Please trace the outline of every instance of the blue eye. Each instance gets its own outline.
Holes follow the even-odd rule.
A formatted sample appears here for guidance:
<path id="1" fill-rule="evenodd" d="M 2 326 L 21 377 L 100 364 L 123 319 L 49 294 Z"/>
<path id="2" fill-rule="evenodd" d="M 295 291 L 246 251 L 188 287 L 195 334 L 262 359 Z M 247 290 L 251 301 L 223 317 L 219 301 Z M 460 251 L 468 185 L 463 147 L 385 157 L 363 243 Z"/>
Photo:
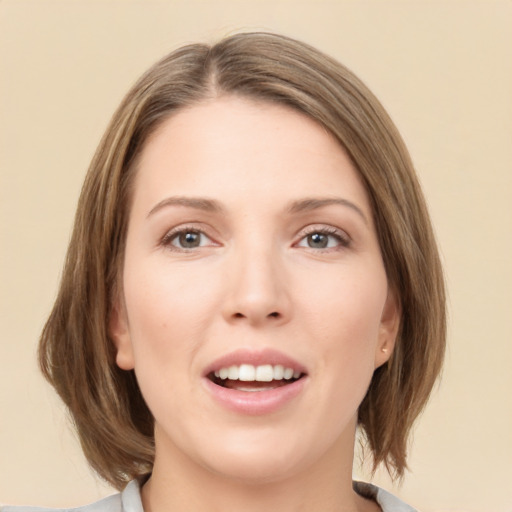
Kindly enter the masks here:
<path id="1" fill-rule="evenodd" d="M 349 245 L 349 241 L 348 237 L 343 235 L 336 230 L 316 230 L 309 233 L 301 239 L 297 245 L 300 247 L 306 247 L 312 249 L 317 249 L 321 250 L 326 249 L 330 249 L 340 247 L 346 247 Z"/>
<path id="2" fill-rule="evenodd" d="M 312 248 L 316 248 L 323 249 L 329 247 L 329 242 L 331 242 L 331 247 L 333 242 L 332 238 L 334 237 L 321 233 L 313 233 L 306 237 L 308 247 Z"/>
<path id="3" fill-rule="evenodd" d="M 188 231 L 184 233 L 178 234 L 173 240 L 173 245 L 178 245 L 183 248 L 189 248 L 187 249 L 198 247 L 201 245 L 201 237 L 202 237 L 201 233 Z"/>
<path id="4" fill-rule="evenodd" d="M 162 241 L 162 244 L 173 248 L 186 250 L 195 249 L 207 245 L 212 242 L 205 234 L 200 231 L 191 229 L 182 229 L 180 230 L 171 232 L 166 235 Z"/>

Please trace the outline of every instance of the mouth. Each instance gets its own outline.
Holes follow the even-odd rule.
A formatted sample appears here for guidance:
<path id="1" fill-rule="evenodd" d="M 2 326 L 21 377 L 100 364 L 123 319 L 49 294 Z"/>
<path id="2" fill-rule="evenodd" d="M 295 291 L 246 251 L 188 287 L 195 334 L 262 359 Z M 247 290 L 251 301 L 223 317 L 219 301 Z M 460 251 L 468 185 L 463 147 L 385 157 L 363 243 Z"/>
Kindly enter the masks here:
<path id="1" fill-rule="evenodd" d="M 305 377 L 305 373 L 297 369 L 279 364 L 275 365 L 269 364 L 258 365 L 246 364 L 225 366 L 209 373 L 206 377 L 213 383 L 224 388 L 245 392 L 261 392 L 275 389 L 292 384 L 301 378 Z"/>
<path id="2" fill-rule="evenodd" d="M 309 378 L 305 367 L 294 359 L 279 351 L 268 348 L 260 351 L 241 349 L 226 355 L 218 359 L 205 368 L 203 375 L 206 390 L 216 403 L 233 412 L 244 415 L 261 415 L 275 413 L 300 399 L 308 385 Z"/>

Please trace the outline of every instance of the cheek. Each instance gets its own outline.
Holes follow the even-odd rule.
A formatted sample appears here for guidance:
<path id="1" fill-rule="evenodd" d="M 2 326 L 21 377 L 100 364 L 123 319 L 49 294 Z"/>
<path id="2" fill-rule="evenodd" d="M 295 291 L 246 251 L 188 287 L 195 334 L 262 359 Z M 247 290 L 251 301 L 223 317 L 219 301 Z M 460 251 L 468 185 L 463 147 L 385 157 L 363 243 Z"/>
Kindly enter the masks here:
<path id="1" fill-rule="evenodd" d="M 124 281 L 124 293 L 130 333 L 135 357 L 136 370 L 142 371 L 141 364 L 158 368 L 176 366 L 179 360 L 184 364 L 204 338 L 217 302 L 216 296 L 218 287 L 212 281 L 205 280 L 200 269 L 195 272 L 177 265 L 169 266 L 159 258 L 148 259 L 144 265 L 130 265 L 130 259 L 127 258 Z"/>
<path id="2" fill-rule="evenodd" d="M 383 269 L 378 268 L 342 269 L 336 272 L 331 272 L 323 276 L 316 272 L 314 286 L 303 285 L 301 291 L 303 307 L 318 319 L 318 332 L 338 332 L 341 338 L 353 337 L 353 343 L 376 341 L 383 310 L 387 295 L 387 280 Z"/>
<path id="3" fill-rule="evenodd" d="M 387 282 L 384 271 L 363 271 L 344 274 L 340 272 L 322 281 L 317 280 L 317 285 L 304 294 L 304 307 L 307 312 L 311 334 L 315 336 L 316 352 L 322 355 L 322 365 L 333 380 L 347 379 L 353 382 L 357 380 L 370 381 L 374 368 L 374 361 L 380 329 L 382 313 L 387 294 Z"/>
<path id="4" fill-rule="evenodd" d="M 171 391 L 184 385 L 191 352 L 194 348 L 194 337 L 190 334 L 195 328 L 187 320 L 192 308 L 190 299 L 176 291 L 180 283 L 163 274 L 161 270 L 157 272 L 154 266 L 148 265 L 130 272 L 130 267 L 125 268 L 124 293 L 130 336 L 134 357 L 134 368 L 141 391 L 149 408 L 157 420 L 162 410 L 175 407 L 182 408 L 184 404 L 180 403 L 180 394 Z"/>
<path id="5" fill-rule="evenodd" d="M 200 389 L 194 379 L 197 372 L 197 354 L 209 336 L 212 320 L 218 307 L 218 285 L 210 279 L 206 281 L 205 273 L 198 268 L 195 272 L 174 264 L 172 268 L 160 259 L 137 267 L 127 268 L 125 275 L 125 299 L 135 363 L 135 372 L 142 394 L 158 425 L 165 425 L 166 433 L 176 440 L 188 438 L 184 432 L 192 428 L 197 417 Z M 176 411 L 179 411 L 180 421 L 176 421 Z"/>

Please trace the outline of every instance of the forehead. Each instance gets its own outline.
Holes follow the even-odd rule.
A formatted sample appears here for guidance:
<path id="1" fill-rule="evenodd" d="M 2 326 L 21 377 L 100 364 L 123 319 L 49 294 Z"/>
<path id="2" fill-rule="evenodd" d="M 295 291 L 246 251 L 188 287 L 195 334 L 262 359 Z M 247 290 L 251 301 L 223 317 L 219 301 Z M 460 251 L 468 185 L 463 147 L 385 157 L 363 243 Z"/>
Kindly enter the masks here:
<path id="1" fill-rule="evenodd" d="M 239 195 L 250 191 L 252 195 L 265 194 L 276 197 L 286 195 L 310 196 L 340 193 L 348 194 L 368 206 L 365 191 L 360 178 L 345 151 L 332 134 L 321 125 L 303 114 L 287 106 L 231 96 L 206 101 L 181 110 L 164 121 L 148 139 L 140 155 L 135 183 L 135 195 L 153 196 L 153 201 L 166 194 L 195 195 Z"/>

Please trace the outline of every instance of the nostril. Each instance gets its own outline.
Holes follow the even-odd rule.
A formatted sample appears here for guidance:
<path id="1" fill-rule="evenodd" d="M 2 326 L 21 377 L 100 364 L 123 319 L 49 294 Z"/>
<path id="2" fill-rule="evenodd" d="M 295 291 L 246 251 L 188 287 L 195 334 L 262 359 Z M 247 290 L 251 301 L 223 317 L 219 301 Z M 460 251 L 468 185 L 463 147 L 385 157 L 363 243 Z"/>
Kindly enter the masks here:
<path id="1" fill-rule="evenodd" d="M 243 318 L 251 319 L 251 318 L 256 315 L 250 314 L 245 314 L 240 312 L 237 312 L 233 313 L 231 318 L 238 319 L 245 319 Z M 282 314 L 276 311 L 275 311 L 268 314 L 267 314 L 265 318 L 281 318 Z"/>

